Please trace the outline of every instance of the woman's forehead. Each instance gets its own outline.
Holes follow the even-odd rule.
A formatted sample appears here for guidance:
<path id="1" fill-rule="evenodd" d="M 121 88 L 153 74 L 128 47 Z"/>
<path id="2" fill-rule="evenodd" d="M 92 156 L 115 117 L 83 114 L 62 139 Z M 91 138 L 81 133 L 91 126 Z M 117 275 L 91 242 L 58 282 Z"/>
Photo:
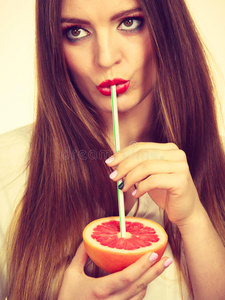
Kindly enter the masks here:
<path id="1" fill-rule="evenodd" d="M 62 3 L 62 10 L 61 14 L 62 18 L 74 17 L 75 16 L 79 18 L 103 17 L 112 16 L 122 11 L 129 10 L 136 8 L 140 6 L 138 1 L 136 0 L 122 0 L 124 1 L 118 0 L 63 0 Z"/>

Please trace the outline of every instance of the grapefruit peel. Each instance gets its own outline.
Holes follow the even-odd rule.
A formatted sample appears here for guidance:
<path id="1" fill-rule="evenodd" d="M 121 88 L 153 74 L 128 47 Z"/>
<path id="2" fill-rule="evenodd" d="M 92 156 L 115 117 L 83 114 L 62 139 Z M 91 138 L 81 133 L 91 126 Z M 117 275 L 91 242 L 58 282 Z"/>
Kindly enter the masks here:
<path id="1" fill-rule="evenodd" d="M 107 218 L 98 219 L 93 221 L 86 226 L 83 232 L 83 240 L 88 255 L 95 264 L 103 270 L 109 273 L 113 273 L 122 270 L 134 262 L 147 253 L 154 252 L 158 254 L 158 258 L 155 263 L 160 260 L 166 248 L 168 240 L 168 237 L 163 227 L 154 221 L 142 218 L 134 217 L 125 217 L 126 225 L 126 238 L 121 238 L 120 229 L 119 217 L 105 217 Z"/>

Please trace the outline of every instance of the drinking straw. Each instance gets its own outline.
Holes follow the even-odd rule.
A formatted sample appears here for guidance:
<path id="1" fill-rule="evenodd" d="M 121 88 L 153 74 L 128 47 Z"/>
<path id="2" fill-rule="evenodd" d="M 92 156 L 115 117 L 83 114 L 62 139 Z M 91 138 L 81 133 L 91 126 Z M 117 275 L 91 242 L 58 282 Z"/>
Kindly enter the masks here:
<path id="1" fill-rule="evenodd" d="M 115 148 L 115 152 L 118 152 L 120 149 L 119 127 L 118 114 L 117 101 L 116 86 L 114 85 L 115 86 L 111 86 L 112 110 L 113 122 L 114 138 Z M 121 237 L 125 237 L 126 233 L 125 220 L 125 212 L 124 199 L 124 195 L 122 191 L 121 191 L 118 186 L 123 181 L 121 180 L 117 182 L 118 200 L 119 209 L 120 225 L 120 229 Z"/>

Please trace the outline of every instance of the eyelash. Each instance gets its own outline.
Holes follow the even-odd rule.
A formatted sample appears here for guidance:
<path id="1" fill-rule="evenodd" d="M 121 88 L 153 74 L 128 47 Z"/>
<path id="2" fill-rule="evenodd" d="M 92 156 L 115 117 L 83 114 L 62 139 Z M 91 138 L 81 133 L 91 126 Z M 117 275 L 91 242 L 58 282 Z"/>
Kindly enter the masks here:
<path id="1" fill-rule="evenodd" d="M 78 25 L 74 25 L 70 26 L 66 26 L 62 28 L 63 34 L 64 37 L 70 42 L 75 43 L 80 41 L 88 37 L 88 36 L 92 34 L 86 29 Z M 118 29 L 121 31 L 128 34 L 137 32 L 141 30 L 144 24 L 144 17 L 140 16 L 137 16 L 133 17 L 127 17 L 123 19 L 120 23 L 117 28 L 121 27 L 123 23 L 124 27 L 125 26 L 124 23 L 128 21 L 132 21 L 132 26 L 135 21 L 139 22 L 139 23 L 135 28 L 131 29 L 127 26 L 128 29 Z M 69 36 L 72 35 L 72 31 L 76 31 L 79 32 L 83 31 L 86 32 L 86 35 L 79 37 L 76 38 L 75 36 L 71 37 Z"/>
<path id="2" fill-rule="evenodd" d="M 144 17 L 140 17 L 136 16 L 134 17 L 128 17 L 124 19 L 123 20 L 118 27 L 118 28 L 123 24 L 128 21 L 132 21 L 132 22 L 137 21 L 139 22 L 139 26 L 138 24 L 135 28 L 131 29 L 119 29 L 122 31 L 129 33 L 136 32 L 138 31 L 143 27 L 144 23 Z M 127 28 L 129 28 L 128 26 Z"/>

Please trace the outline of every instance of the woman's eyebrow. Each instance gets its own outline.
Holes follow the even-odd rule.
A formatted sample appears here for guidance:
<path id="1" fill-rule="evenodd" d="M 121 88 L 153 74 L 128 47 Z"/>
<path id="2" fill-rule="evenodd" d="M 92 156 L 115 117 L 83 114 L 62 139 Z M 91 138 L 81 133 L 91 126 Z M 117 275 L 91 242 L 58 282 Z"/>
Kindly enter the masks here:
<path id="1" fill-rule="evenodd" d="M 124 10 L 119 12 L 112 16 L 110 20 L 115 20 L 133 13 L 142 11 L 142 8 L 141 7 L 137 7 L 129 10 Z"/>
<path id="2" fill-rule="evenodd" d="M 61 23 L 73 23 L 84 24 L 88 25 L 91 23 L 88 21 L 83 19 L 77 18 L 61 18 Z"/>
<path id="3" fill-rule="evenodd" d="M 131 9 L 125 10 L 123 10 L 117 13 L 110 18 L 111 21 L 122 18 L 122 17 L 132 14 L 136 12 L 142 11 L 142 8 L 140 7 L 136 7 Z"/>
<path id="4" fill-rule="evenodd" d="M 142 11 L 141 7 L 137 7 L 135 8 L 121 11 L 113 15 L 110 19 L 112 21 L 123 17 L 133 13 Z M 61 23 L 73 23 L 84 24 L 88 25 L 91 23 L 87 20 L 78 18 L 68 18 L 65 17 L 61 18 Z"/>

